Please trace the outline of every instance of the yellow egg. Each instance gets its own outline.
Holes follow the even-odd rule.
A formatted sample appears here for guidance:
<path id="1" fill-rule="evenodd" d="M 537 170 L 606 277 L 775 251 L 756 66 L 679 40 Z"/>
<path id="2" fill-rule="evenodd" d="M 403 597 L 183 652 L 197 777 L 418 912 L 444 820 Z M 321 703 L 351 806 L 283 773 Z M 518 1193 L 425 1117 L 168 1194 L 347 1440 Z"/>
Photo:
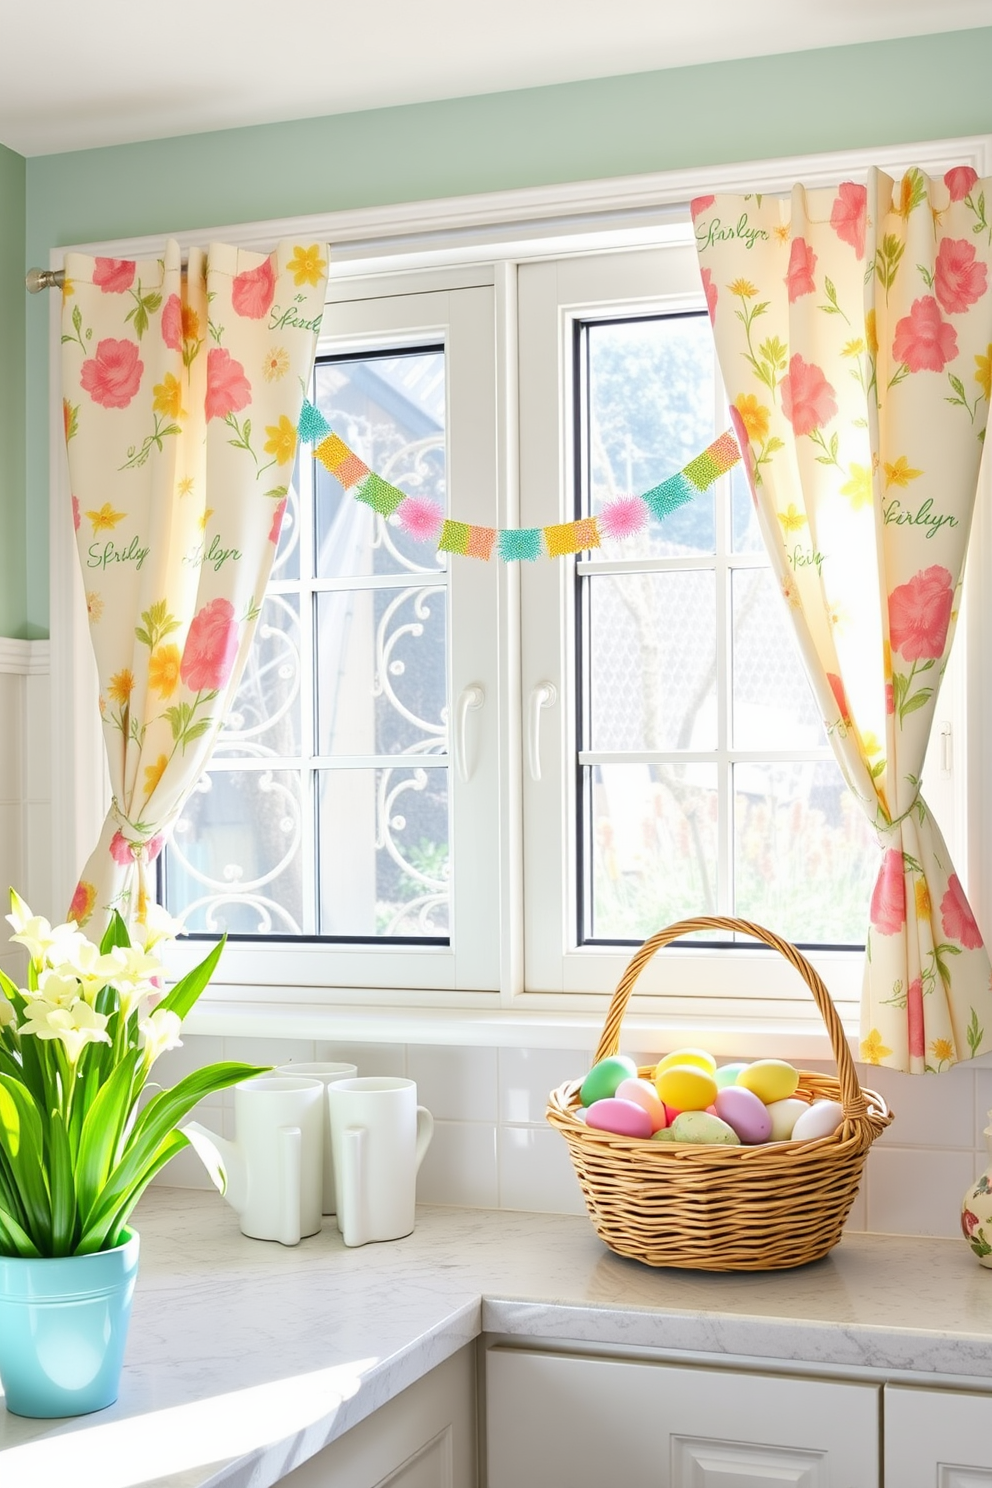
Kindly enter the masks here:
<path id="1" fill-rule="evenodd" d="M 691 1065 L 696 1066 L 710 1073 L 716 1071 L 716 1060 L 707 1051 L 697 1048 L 684 1048 L 670 1053 L 662 1058 L 655 1067 L 655 1078 L 663 1071 L 674 1066 Z"/>
<path id="2" fill-rule="evenodd" d="M 799 1083 L 799 1072 L 790 1064 L 780 1060 L 768 1059 L 754 1062 L 743 1069 L 738 1075 L 736 1083 L 757 1095 L 766 1105 L 792 1097 Z"/>
<path id="3" fill-rule="evenodd" d="M 697 1065 L 686 1064 L 671 1066 L 656 1074 L 655 1085 L 660 1099 L 667 1105 L 681 1112 L 694 1111 L 703 1111 L 715 1101 L 717 1086 L 712 1074 Z"/>

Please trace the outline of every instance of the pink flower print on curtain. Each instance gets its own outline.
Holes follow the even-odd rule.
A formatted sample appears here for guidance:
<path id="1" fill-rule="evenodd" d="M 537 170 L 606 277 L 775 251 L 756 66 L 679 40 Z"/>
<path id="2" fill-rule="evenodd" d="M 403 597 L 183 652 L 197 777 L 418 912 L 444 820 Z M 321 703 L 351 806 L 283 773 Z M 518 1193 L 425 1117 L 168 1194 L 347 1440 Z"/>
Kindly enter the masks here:
<path id="1" fill-rule="evenodd" d="M 66 436 L 78 546 L 88 589 L 88 612 L 101 689 L 101 710 L 113 795 L 112 808 L 71 901 L 73 919 L 103 923 L 114 907 L 127 918 L 141 917 L 154 890 L 153 862 L 202 772 L 235 693 L 263 602 L 288 489 L 303 390 L 309 380 L 324 301 L 327 254 L 316 245 L 285 243 L 264 257 L 221 245 L 191 252 L 188 273 L 182 270 L 177 244 L 170 243 L 162 260 L 137 263 L 69 254 L 66 266 L 74 294 L 64 302 L 63 369 Z M 280 326 L 277 376 L 264 373 L 274 357 L 267 312 L 276 298 L 297 308 L 293 325 Z M 94 540 L 101 558 L 98 578 L 92 571 Z"/>
<path id="2" fill-rule="evenodd" d="M 763 535 L 834 753 L 880 844 L 880 865 L 870 898 L 862 1007 L 862 1058 L 911 1072 L 938 1071 L 992 1048 L 992 971 L 977 924 L 940 833 L 920 792 L 925 752 L 959 605 L 959 588 L 992 390 L 992 248 L 983 213 L 992 185 L 963 164 L 936 181 L 913 169 L 897 184 L 881 173 L 825 191 L 795 187 L 790 201 L 754 193 L 697 201 L 693 216 L 704 290 L 733 295 L 733 312 L 712 317 L 718 356 Z M 747 232 L 711 232 L 712 225 L 744 222 Z"/>
<path id="3" fill-rule="evenodd" d="M 228 599 L 215 598 L 200 610 L 191 623 L 182 657 L 180 672 L 181 681 L 192 691 L 219 690 L 229 679 L 238 651 L 238 627 L 233 607 Z"/>
<path id="4" fill-rule="evenodd" d="M 96 356 L 83 362 L 78 385 L 88 393 L 94 402 L 106 408 L 126 408 L 137 394 L 145 366 L 140 358 L 138 346 L 130 340 L 107 338 L 97 343 Z"/>

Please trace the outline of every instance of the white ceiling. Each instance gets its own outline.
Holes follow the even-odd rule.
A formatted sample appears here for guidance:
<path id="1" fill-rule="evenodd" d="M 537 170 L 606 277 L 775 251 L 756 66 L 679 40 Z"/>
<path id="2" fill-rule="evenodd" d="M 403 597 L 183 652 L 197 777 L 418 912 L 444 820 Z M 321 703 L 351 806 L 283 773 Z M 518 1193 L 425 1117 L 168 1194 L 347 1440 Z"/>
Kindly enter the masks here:
<path id="1" fill-rule="evenodd" d="M 37 11 L 25 0 L 0 0 L 0 142 L 27 156 L 168 136 L 751 56 L 992 25 L 992 0 L 713 0 L 311 0 L 305 5 L 268 0 L 173 0 L 155 9 L 124 0 L 39 0 Z"/>

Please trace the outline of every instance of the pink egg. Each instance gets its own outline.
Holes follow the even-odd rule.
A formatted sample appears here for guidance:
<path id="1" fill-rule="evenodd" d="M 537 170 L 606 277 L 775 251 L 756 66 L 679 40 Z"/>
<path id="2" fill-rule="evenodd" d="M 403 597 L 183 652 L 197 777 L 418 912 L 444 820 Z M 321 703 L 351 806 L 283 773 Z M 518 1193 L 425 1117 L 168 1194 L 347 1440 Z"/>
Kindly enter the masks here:
<path id="1" fill-rule="evenodd" d="M 743 1144 L 751 1145 L 767 1141 L 772 1132 L 772 1120 L 767 1108 L 757 1095 L 742 1086 L 728 1086 L 718 1091 L 715 1103 L 716 1114 L 734 1130 Z"/>
<path id="2" fill-rule="evenodd" d="M 670 1128 L 678 1114 L 682 1114 L 680 1110 L 665 1103 L 664 1107 L 667 1120 L 667 1124 Z"/>
<path id="3" fill-rule="evenodd" d="M 589 1127 L 629 1137 L 650 1138 L 652 1134 L 651 1118 L 646 1110 L 640 1105 L 628 1100 L 611 1097 L 596 1101 L 586 1109 L 586 1123 Z"/>
<path id="4" fill-rule="evenodd" d="M 616 1098 L 631 1101 L 641 1106 L 649 1115 L 652 1125 L 652 1132 L 663 1129 L 668 1125 L 665 1106 L 659 1099 L 652 1083 L 641 1079 L 628 1079 L 620 1083 L 615 1092 Z"/>

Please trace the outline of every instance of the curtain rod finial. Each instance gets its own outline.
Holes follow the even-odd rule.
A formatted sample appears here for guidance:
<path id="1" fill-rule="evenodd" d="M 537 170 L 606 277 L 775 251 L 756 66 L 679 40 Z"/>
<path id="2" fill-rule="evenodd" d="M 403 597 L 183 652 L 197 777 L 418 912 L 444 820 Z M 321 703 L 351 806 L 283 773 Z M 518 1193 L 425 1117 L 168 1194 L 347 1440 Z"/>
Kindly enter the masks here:
<path id="1" fill-rule="evenodd" d="M 63 270 L 44 270 L 37 268 L 32 268 L 26 273 L 25 284 L 28 292 L 35 294 L 47 288 L 62 288 L 65 276 Z"/>

